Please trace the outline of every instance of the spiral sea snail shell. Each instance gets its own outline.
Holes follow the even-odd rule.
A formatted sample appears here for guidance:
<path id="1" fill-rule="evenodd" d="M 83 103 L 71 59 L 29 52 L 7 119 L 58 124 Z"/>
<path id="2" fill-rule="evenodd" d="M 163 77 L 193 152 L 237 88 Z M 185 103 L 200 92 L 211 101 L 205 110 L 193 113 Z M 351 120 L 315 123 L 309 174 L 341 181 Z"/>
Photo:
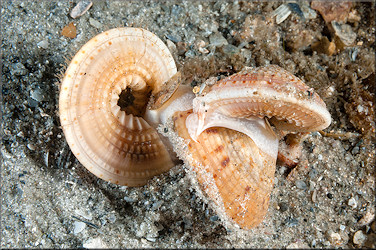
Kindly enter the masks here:
<path id="1" fill-rule="evenodd" d="M 100 178 L 117 184 L 131 186 L 142 186 L 152 177 L 168 170 L 174 165 L 172 152 L 153 126 L 143 118 L 146 114 L 150 96 L 156 96 L 155 106 L 163 110 L 163 104 L 168 98 L 161 100 L 159 93 L 163 91 L 164 83 L 176 75 L 177 71 L 173 58 L 165 44 L 155 35 L 148 31 L 140 28 L 116 28 L 104 32 L 94 37 L 81 48 L 74 57 L 67 69 L 62 82 L 59 99 L 59 111 L 62 128 L 71 150 L 78 160 L 91 172 Z M 148 117 L 157 123 L 156 113 Z"/>
<path id="2" fill-rule="evenodd" d="M 187 143 L 187 148 L 190 154 L 185 159 L 193 169 L 203 191 L 214 203 L 214 207 L 224 219 L 233 223 L 244 229 L 249 229 L 259 224 L 263 219 L 267 211 L 270 194 L 273 186 L 274 175 L 278 150 L 278 139 L 268 120 L 272 123 L 277 130 L 286 130 L 294 132 L 309 132 L 323 129 L 330 125 L 331 118 L 325 104 L 317 94 L 297 77 L 277 66 L 272 65 L 267 67 L 257 68 L 246 68 L 238 73 L 206 87 L 193 101 L 193 110 L 178 113 L 174 115 L 175 130 Z"/>

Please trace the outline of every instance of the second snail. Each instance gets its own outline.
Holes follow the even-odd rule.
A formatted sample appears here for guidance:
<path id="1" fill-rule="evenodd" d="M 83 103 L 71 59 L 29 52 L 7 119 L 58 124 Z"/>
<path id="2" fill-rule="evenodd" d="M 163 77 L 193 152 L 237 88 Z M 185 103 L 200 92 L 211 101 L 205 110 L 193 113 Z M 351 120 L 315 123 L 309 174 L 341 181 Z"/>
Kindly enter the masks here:
<path id="1" fill-rule="evenodd" d="M 196 96 L 190 87 L 180 83 L 180 79 L 174 60 L 167 47 L 157 36 L 146 30 L 139 28 L 116 28 L 102 33 L 94 37 L 77 52 L 67 69 L 62 82 L 59 103 L 60 120 L 67 141 L 74 155 L 88 170 L 100 178 L 117 184 L 131 186 L 142 186 L 152 177 L 167 171 L 174 166 L 177 159 L 176 150 L 167 138 L 157 132 L 156 127 L 172 120 L 175 132 L 184 142 L 187 149 L 184 154 L 179 153 L 179 157 L 190 166 L 190 170 L 194 172 L 203 192 L 213 203 L 219 216 L 224 220 L 244 229 L 250 229 L 260 224 L 266 214 L 273 184 L 278 148 L 278 131 L 301 132 L 310 132 L 324 129 L 330 124 L 331 119 L 324 103 L 319 96 L 299 79 L 276 65 L 258 68 L 245 68 L 240 72 L 219 81 L 208 79 Z"/>

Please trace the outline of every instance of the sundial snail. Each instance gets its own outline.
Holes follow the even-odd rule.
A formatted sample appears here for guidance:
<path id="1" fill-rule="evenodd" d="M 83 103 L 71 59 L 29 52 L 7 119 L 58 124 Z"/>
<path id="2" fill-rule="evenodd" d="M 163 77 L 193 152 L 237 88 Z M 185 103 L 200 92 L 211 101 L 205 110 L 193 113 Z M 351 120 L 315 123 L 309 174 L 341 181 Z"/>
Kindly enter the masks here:
<path id="1" fill-rule="evenodd" d="M 173 154 L 154 127 L 144 119 L 150 96 L 159 94 L 163 89 L 162 85 L 177 73 L 175 62 L 167 47 L 157 36 L 146 30 L 139 28 L 116 28 L 104 32 L 94 37 L 81 48 L 74 57 L 68 67 L 62 82 L 59 103 L 60 120 L 67 141 L 71 150 L 76 157 L 87 169 L 98 177 L 116 184 L 130 186 L 143 186 L 152 177 L 169 170 L 174 164 L 172 159 Z"/>
<path id="2" fill-rule="evenodd" d="M 116 28 L 102 33 L 94 37 L 78 51 L 68 67 L 62 82 L 59 103 L 60 120 L 67 141 L 73 153 L 86 168 L 98 177 L 116 184 L 130 186 L 142 186 L 152 177 L 169 170 L 174 164 L 174 153 L 167 139 L 157 133 L 155 127 L 173 118 L 175 133 L 186 141 L 188 150 L 185 155 L 179 155 L 196 173 L 197 179 L 203 191 L 214 203 L 221 216 L 242 228 L 248 229 L 258 225 L 266 214 L 270 193 L 272 189 L 278 146 L 278 140 L 273 130 L 277 129 L 299 132 L 308 132 L 323 129 L 330 124 L 330 116 L 323 101 L 307 86 L 301 80 L 277 66 L 270 66 L 256 69 L 246 68 L 240 72 L 218 82 L 212 81 L 195 95 L 190 87 L 179 85 L 180 81 L 174 60 L 165 44 L 156 36 L 150 32 L 140 28 Z M 269 124 L 274 125 L 274 129 Z"/>

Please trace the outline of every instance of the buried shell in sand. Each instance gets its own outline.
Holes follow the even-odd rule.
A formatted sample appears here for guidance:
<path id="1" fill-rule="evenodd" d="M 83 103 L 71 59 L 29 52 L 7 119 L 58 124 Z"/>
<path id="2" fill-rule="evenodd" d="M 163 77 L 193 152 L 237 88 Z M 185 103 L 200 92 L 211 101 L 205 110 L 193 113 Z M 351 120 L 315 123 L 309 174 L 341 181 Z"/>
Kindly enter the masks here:
<path id="1" fill-rule="evenodd" d="M 169 139 L 159 135 L 156 129 L 160 124 L 165 124 L 172 118 L 176 134 L 186 142 L 188 149 L 181 158 L 191 165 L 206 196 L 213 200 L 218 212 L 241 228 L 248 229 L 258 225 L 266 214 L 273 183 L 278 146 L 278 140 L 269 122 L 277 129 L 299 132 L 308 132 L 322 129 L 330 124 L 330 116 L 322 100 L 312 90 L 296 77 L 276 66 L 254 69 L 247 68 L 239 73 L 222 80 L 203 90 L 195 97 L 190 86 L 179 86 L 180 80 L 173 58 L 164 43 L 156 36 L 148 31 L 138 28 L 117 28 L 99 34 L 82 47 L 72 60 L 66 72 L 62 83 L 59 101 L 59 107 L 61 124 L 68 143 L 75 156 L 90 172 L 103 179 L 120 185 L 139 186 L 146 184 L 149 179 L 170 169 L 174 164 L 174 151 L 179 152 L 178 148 L 172 149 Z"/>

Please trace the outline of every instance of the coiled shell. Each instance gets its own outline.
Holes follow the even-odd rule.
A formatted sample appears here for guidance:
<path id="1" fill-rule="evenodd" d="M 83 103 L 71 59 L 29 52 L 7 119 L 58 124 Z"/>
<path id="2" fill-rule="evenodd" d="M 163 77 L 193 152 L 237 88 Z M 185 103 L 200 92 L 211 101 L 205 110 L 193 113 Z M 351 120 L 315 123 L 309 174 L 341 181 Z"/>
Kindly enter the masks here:
<path id="1" fill-rule="evenodd" d="M 103 179 L 120 185 L 135 186 L 143 185 L 152 177 L 168 170 L 173 166 L 170 156 L 157 131 L 144 120 L 143 116 L 145 112 L 150 95 L 158 92 L 163 84 L 177 72 L 173 58 L 165 45 L 157 36 L 146 30 L 139 28 L 115 28 L 102 33 L 96 36 L 83 46 L 74 57 L 69 65 L 62 82 L 59 103 L 60 120 L 67 141 L 73 153 L 77 158 L 90 172 Z"/>

